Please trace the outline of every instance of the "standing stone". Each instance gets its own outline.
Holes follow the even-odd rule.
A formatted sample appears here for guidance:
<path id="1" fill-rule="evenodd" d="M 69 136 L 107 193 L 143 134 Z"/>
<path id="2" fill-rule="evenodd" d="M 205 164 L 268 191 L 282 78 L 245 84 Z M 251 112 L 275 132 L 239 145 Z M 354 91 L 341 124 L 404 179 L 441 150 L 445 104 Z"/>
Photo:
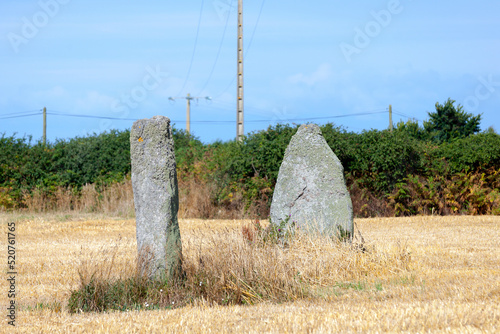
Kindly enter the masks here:
<path id="1" fill-rule="evenodd" d="M 281 221 L 288 219 L 290 223 L 295 221 L 297 227 L 304 229 L 310 232 L 318 232 L 331 236 L 335 235 L 341 239 L 351 239 L 353 235 L 353 214 L 351 198 L 346 186 L 343 171 L 343 167 L 340 161 L 331 149 L 322 135 L 320 128 L 314 124 L 300 126 L 297 132 L 292 138 L 285 152 L 284 158 L 280 168 L 271 206 L 270 217 L 273 224 L 279 225 Z"/>
<path id="2" fill-rule="evenodd" d="M 139 269 L 151 278 L 174 278 L 182 273 L 182 251 L 180 234 L 177 216 L 179 203 L 174 144 L 169 118 L 162 116 L 156 116 L 150 119 L 142 119 L 134 122 L 130 135 L 130 143 L 132 179 L 136 217 L 136 233 L 139 256 Z"/>

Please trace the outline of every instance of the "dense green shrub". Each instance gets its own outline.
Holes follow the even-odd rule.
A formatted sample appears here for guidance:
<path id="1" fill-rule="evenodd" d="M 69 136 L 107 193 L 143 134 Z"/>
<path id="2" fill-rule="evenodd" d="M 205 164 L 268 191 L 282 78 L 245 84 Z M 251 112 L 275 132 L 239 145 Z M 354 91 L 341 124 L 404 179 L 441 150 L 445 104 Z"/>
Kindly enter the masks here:
<path id="1" fill-rule="evenodd" d="M 66 141 L 57 141 L 52 148 L 53 167 L 52 172 L 58 176 L 57 183 L 63 186 L 81 186 L 85 184 L 99 182 L 110 183 L 122 180 L 126 174 L 130 172 L 130 156 L 129 131 L 122 131 L 112 130 L 101 134 L 84 137 L 79 137 Z"/>
<path id="2" fill-rule="evenodd" d="M 242 142 L 233 141 L 227 145 L 229 153 L 226 170 L 233 179 L 243 179 L 257 175 L 272 180 L 276 180 L 281 163 L 287 146 L 291 138 L 299 127 L 279 124 L 275 126 L 270 126 L 267 130 L 254 132 L 245 137 Z"/>
<path id="3" fill-rule="evenodd" d="M 10 195 L 17 203 L 21 203 L 23 193 L 28 192 L 36 188 L 48 192 L 54 191 L 59 187 L 69 187 L 78 188 L 89 183 L 105 184 L 120 181 L 130 172 L 129 131 L 113 131 L 86 137 L 79 137 L 69 140 L 59 140 L 55 143 L 49 143 L 45 145 L 40 141 L 33 143 L 30 137 L 18 138 L 2 136 L 0 140 L 0 187 L 11 188 Z"/>
<path id="4" fill-rule="evenodd" d="M 366 210 L 371 206 L 366 203 L 376 197 L 380 202 L 376 213 L 393 211 L 384 209 L 380 204 L 384 201 L 395 210 L 397 204 L 406 208 L 403 214 L 417 214 L 416 203 L 409 201 L 409 196 L 417 196 L 418 188 L 430 201 L 425 207 L 432 211 L 440 197 L 434 194 L 450 188 L 449 182 L 492 168 L 497 171 L 500 164 L 500 136 L 491 131 L 454 139 L 439 144 L 427 137 L 427 132 L 414 121 L 397 124 L 393 132 L 373 130 L 354 133 L 330 123 L 320 126 L 326 141 L 341 161 L 351 190 L 355 189 L 365 204 L 355 205 L 363 210 L 362 216 L 374 215 Z M 113 131 L 44 144 L 40 141 L 34 142 L 31 137 L 18 138 L 4 135 L 0 136 L 0 207 L 7 208 L 22 206 L 23 195 L 34 190 L 50 195 L 61 188 L 70 188 L 78 192 L 85 184 L 95 183 L 99 187 L 122 181 L 130 172 L 130 154 L 129 131 Z M 215 142 L 211 144 L 204 144 L 196 137 L 174 127 L 173 132 L 179 179 L 186 184 L 195 184 L 208 187 L 208 202 L 215 206 L 238 207 L 233 201 L 244 201 L 245 210 L 257 204 L 263 214 L 268 210 L 281 163 L 288 143 L 298 129 L 297 125 L 279 124 L 260 131 L 250 133 L 241 141 Z M 477 187 L 485 187 L 486 183 L 463 181 L 464 187 L 475 187 L 474 194 L 483 194 Z M 469 198 L 464 200 L 481 203 L 485 194 L 473 199 Z M 435 175 L 442 177 L 437 184 Z M 476 212 L 484 212 L 481 206 Z M 463 208 L 471 206 L 464 203 Z"/>
<path id="5" fill-rule="evenodd" d="M 22 184 L 23 174 L 22 166 L 29 148 L 29 142 L 32 138 L 16 138 L 13 136 L 8 137 L 3 134 L 0 138 L 0 193 L 2 200 L 1 204 L 7 207 L 11 207 L 16 199 L 20 198 L 22 189 Z"/>
<path id="6" fill-rule="evenodd" d="M 399 132 L 401 132 L 410 137 L 411 137 L 420 141 L 426 141 L 430 140 L 430 137 L 428 132 L 423 128 L 419 125 L 418 121 L 409 119 L 405 122 L 402 121 L 398 122 L 394 130 L 394 131 Z"/>
<path id="7" fill-rule="evenodd" d="M 185 130 L 179 129 L 172 127 L 172 131 L 174 140 L 174 149 L 179 172 L 181 173 L 180 177 L 182 177 L 186 174 L 192 173 L 194 168 L 195 163 L 201 159 L 205 150 L 205 145 L 200 141 L 198 137 L 192 135 Z"/>
<path id="8" fill-rule="evenodd" d="M 417 171 L 421 168 L 421 161 L 416 140 L 408 136 L 401 132 L 395 132 L 372 130 L 370 131 L 364 131 L 360 134 L 351 137 L 351 145 L 353 146 L 349 151 L 348 160 L 344 162 L 345 171 L 350 174 L 364 187 L 377 192 L 383 193 L 391 191 L 395 184 L 401 180 L 410 173 Z"/>
<path id="9" fill-rule="evenodd" d="M 492 167 L 500 167 L 500 135 L 493 133 L 481 133 L 476 135 L 471 136 L 461 139 L 457 139 L 439 146 L 434 153 L 435 160 L 443 159 L 447 162 L 451 173 L 476 170 L 479 168 L 486 169 Z"/>

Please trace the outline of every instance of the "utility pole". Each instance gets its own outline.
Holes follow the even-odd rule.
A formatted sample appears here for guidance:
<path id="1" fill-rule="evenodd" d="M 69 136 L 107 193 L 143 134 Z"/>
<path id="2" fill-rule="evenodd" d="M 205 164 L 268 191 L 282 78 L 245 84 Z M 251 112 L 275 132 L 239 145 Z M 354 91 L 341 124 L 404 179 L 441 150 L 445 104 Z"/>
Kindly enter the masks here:
<path id="1" fill-rule="evenodd" d="M 237 46 L 238 51 L 237 54 L 237 104 L 236 127 L 236 139 L 240 141 L 243 139 L 244 131 L 244 114 L 243 91 L 243 0 L 238 0 L 238 16 L 237 35 L 238 39 Z"/>
<path id="2" fill-rule="evenodd" d="M 203 98 L 207 100 L 211 100 L 211 97 L 205 96 L 207 97 L 191 97 L 189 93 L 188 93 L 186 97 L 169 97 L 169 100 L 174 101 L 177 99 L 186 99 L 187 103 L 186 116 L 186 131 L 189 135 L 190 133 L 190 102 L 195 99 L 197 100 Z"/>
<path id="3" fill-rule="evenodd" d="M 46 128 L 47 124 L 46 119 L 47 114 L 46 113 L 46 107 L 44 107 L 43 110 L 43 145 L 46 146 Z"/>
<path id="4" fill-rule="evenodd" d="M 188 92 L 186 99 L 187 103 L 186 116 L 186 130 L 189 135 L 190 132 L 190 102 L 192 98 Z"/>
<path id="5" fill-rule="evenodd" d="M 392 105 L 389 105 L 389 129 L 392 133 L 393 129 L 392 114 Z"/>

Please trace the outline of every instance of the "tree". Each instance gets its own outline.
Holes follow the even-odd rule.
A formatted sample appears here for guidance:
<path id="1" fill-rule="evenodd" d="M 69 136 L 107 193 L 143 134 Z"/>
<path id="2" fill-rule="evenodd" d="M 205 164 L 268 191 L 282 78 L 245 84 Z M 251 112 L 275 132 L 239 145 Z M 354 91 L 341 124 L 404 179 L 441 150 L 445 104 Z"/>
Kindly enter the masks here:
<path id="1" fill-rule="evenodd" d="M 494 127 L 492 126 L 488 127 L 484 132 L 486 133 L 497 134 L 497 133 Z"/>
<path id="2" fill-rule="evenodd" d="M 395 132 L 402 132 L 409 136 L 422 141 L 428 139 L 429 137 L 428 133 L 426 131 L 423 127 L 419 126 L 418 122 L 419 121 L 410 119 L 406 121 L 408 122 L 404 122 L 402 121 L 398 122 L 395 128 Z"/>
<path id="3" fill-rule="evenodd" d="M 424 121 L 424 127 L 431 139 L 439 143 L 444 142 L 448 142 L 456 138 L 464 138 L 481 130 L 479 126 L 482 114 L 475 116 L 464 111 L 462 106 L 459 103 L 456 108 L 453 104 L 457 101 L 449 99 L 443 104 L 436 103 L 436 112 L 429 112 L 430 121 Z"/>

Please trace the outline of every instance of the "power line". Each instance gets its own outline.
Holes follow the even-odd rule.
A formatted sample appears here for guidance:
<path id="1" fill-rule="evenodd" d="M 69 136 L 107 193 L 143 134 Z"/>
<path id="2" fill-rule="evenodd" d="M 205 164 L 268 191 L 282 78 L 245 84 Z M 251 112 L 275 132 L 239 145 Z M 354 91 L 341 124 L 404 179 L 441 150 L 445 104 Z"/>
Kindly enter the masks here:
<path id="1" fill-rule="evenodd" d="M 385 111 L 376 111 L 345 114 L 328 116 L 316 117 L 293 118 L 287 119 L 268 119 L 248 120 L 245 122 L 252 123 L 286 122 L 295 122 L 304 121 L 321 120 L 350 117 L 372 115 L 385 113 L 388 111 L 384 110 Z M 48 111 L 46 115 L 70 117 L 113 120 L 124 121 L 136 121 L 136 118 L 123 118 L 92 115 L 78 114 L 70 114 L 57 111 Z M 234 123 L 234 120 L 200 120 L 198 121 L 193 121 L 190 123 L 203 124 L 219 124 Z M 0 119 L 5 119 L 27 117 L 41 115 L 41 111 L 35 113 L 24 115 L 6 116 L 8 117 L 0 117 Z M 185 122 L 185 120 L 171 120 L 172 123 L 178 123 Z"/>
<path id="2" fill-rule="evenodd" d="M 229 110 L 233 111 L 232 110 L 234 109 L 234 105 L 232 103 L 228 102 L 218 101 L 216 100 L 211 102 L 215 105 L 209 107 L 211 108 Z M 253 106 L 249 105 L 251 106 L 245 106 L 246 108 L 251 110 L 256 111 L 267 113 L 269 113 L 273 112 L 276 108 L 270 109 L 266 109 Z M 365 113 L 369 114 L 374 113 L 381 113 L 388 112 L 387 108 L 377 108 L 375 109 L 360 111 L 360 113 Z"/>
<path id="3" fill-rule="evenodd" d="M 65 114 L 57 112 L 47 112 L 48 115 L 60 116 L 71 117 L 87 118 L 102 119 L 114 120 L 135 121 L 139 119 L 125 118 L 112 117 L 100 116 L 91 115 L 73 114 Z"/>
<path id="4" fill-rule="evenodd" d="M 198 100 L 203 98 L 207 100 L 211 100 L 211 98 L 207 96 L 205 97 L 193 97 L 188 93 L 186 97 L 169 97 L 169 100 L 174 101 L 177 99 L 186 99 L 187 103 L 186 116 L 186 131 L 189 135 L 190 131 L 190 108 L 191 100 L 195 100 L 198 101 Z"/>
<path id="5" fill-rule="evenodd" d="M 377 112 L 369 112 L 350 114 L 336 115 L 332 116 L 316 117 L 299 118 L 285 119 L 270 119 L 250 120 L 245 121 L 249 123 L 282 122 L 306 121 L 317 120 L 328 119 L 339 118 L 370 115 L 377 114 L 385 113 L 388 111 L 381 111 Z M 234 123 L 234 121 L 229 121 L 219 120 L 221 121 L 213 120 L 214 121 L 208 120 L 201 121 L 195 121 L 191 123 Z"/>
<path id="6" fill-rule="evenodd" d="M 282 122 L 287 121 L 285 122 L 301 121 L 318 120 L 325 119 L 342 118 L 349 117 L 370 115 L 377 114 L 386 113 L 387 111 L 383 110 L 385 111 L 371 112 L 367 112 L 350 114 L 346 114 L 331 116 L 317 117 L 299 118 L 289 119 L 267 120 L 249 120 L 245 122 L 264 122 L 275 121 Z"/>
<path id="7" fill-rule="evenodd" d="M 346 114 L 330 116 L 316 117 L 299 118 L 283 119 L 270 119 L 250 120 L 245 121 L 251 123 L 268 122 L 274 122 L 272 121 L 281 122 L 285 122 L 304 121 L 315 120 L 328 119 L 339 118 L 370 115 L 386 113 L 388 111 L 384 111 L 370 112 L 366 112 L 350 114 Z M 233 123 L 233 121 L 210 121 L 196 121 L 202 123 Z"/>
<path id="8" fill-rule="evenodd" d="M 259 12 L 256 22 L 256 23 L 252 32 L 250 40 L 248 46 L 247 44 L 247 49 L 245 53 L 245 58 L 252 44 L 255 32 L 259 23 L 260 19 L 263 9 L 265 2 L 265 0 L 262 0 L 261 6 Z"/>
<path id="9" fill-rule="evenodd" d="M 36 113 L 22 115 L 10 116 L 4 117 L 0 117 L 0 119 L 10 119 L 17 118 L 28 117 L 37 115 L 41 115 L 43 113 L 40 111 Z"/>
<path id="10" fill-rule="evenodd" d="M 225 25 L 222 36 L 214 63 L 211 70 L 208 78 L 205 83 L 203 87 L 197 95 L 201 95 L 201 94 L 208 85 L 209 82 L 213 74 L 220 55 L 220 54 L 225 37 L 228 24 L 231 10 L 232 8 L 233 0 L 231 0 L 229 10 L 229 12 L 226 19 Z"/>
<path id="11" fill-rule="evenodd" d="M 244 53 L 244 58 L 246 58 L 253 41 L 256 30 L 260 20 L 263 9 L 266 0 L 262 0 L 262 1 L 258 16 L 251 35 L 248 46 L 247 45 L 246 50 Z M 221 93 L 217 95 L 217 96 L 213 98 L 216 99 L 223 95 L 234 83 L 237 77 L 237 75 L 235 75 L 231 81 Z"/>
<path id="12" fill-rule="evenodd" d="M 400 116 L 405 117 L 409 119 L 414 119 L 420 122 L 421 122 L 423 121 L 413 116 L 410 116 L 398 111 L 393 111 L 393 113 Z"/>
<path id="13" fill-rule="evenodd" d="M 188 81 L 191 71 L 197 46 L 201 21 L 204 4 L 204 0 L 201 0 L 201 5 L 199 17 L 197 31 L 196 33 L 195 42 L 191 58 L 190 63 L 186 77 L 182 87 L 176 95 L 180 95 L 181 93 L 184 89 Z"/>
<path id="14" fill-rule="evenodd" d="M 38 109 L 36 110 L 24 111 L 18 112 L 14 112 L 0 115 L 0 117 L 5 116 L 17 115 L 33 113 L 41 111 L 42 110 Z"/>
<path id="15" fill-rule="evenodd" d="M 270 119 L 250 120 L 246 121 L 252 123 L 267 122 L 284 122 L 305 121 L 314 120 L 329 119 L 351 117 L 358 116 L 362 116 L 385 113 L 387 112 L 385 109 L 384 111 L 366 112 L 346 114 L 328 116 L 316 117 L 295 118 L 285 119 Z M 111 117 L 91 115 L 77 114 L 68 114 L 55 111 L 47 112 L 48 115 L 70 117 L 88 118 L 101 119 L 116 120 L 129 121 L 135 121 L 139 119 L 134 118 L 125 118 Z M 192 123 L 234 123 L 234 121 L 216 120 L 202 120 L 198 121 L 192 121 Z M 183 122 L 186 120 L 170 120 L 173 122 Z M 40 113 L 33 115 L 38 115 L 42 113 Z"/>

